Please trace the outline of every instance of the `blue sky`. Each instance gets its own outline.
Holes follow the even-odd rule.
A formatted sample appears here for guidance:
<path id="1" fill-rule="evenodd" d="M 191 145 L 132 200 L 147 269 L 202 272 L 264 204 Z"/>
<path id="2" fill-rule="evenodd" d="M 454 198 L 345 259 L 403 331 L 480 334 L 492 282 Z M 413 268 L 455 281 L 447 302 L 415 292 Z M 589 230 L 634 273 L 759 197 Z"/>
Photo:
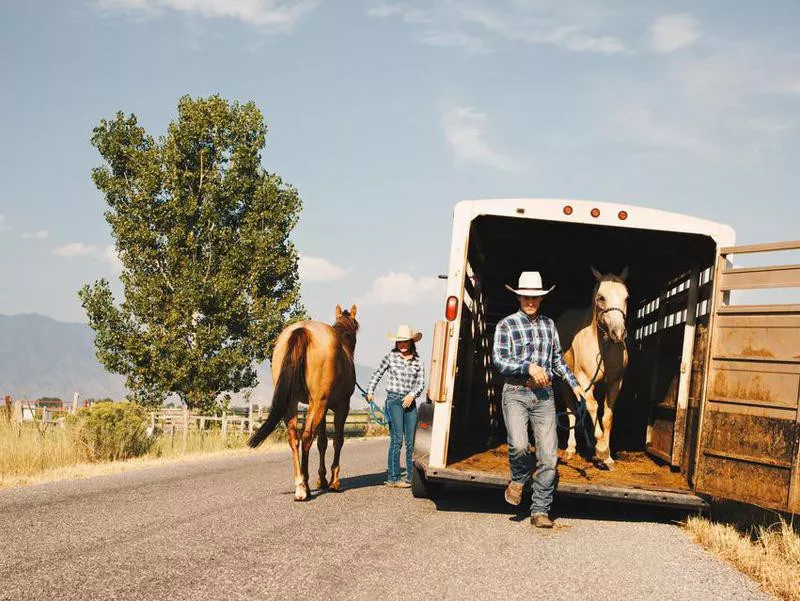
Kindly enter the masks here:
<path id="1" fill-rule="evenodd" d="M 92 127 L 118 110 L 135 113 L 151 134 L 163 134 L 182 94 L 221 96 L 259 104 L 270 129 L 263 165 L 299 189 L 305 207 L 294 239 L 303 257 L 303 299 L 314 317 L 330 322 L 335 304 L 359 303 L 362 328 L 358 352 L 360 363 L 374 366 L 387 347 L 385 334 L 404 321 L 428 334 L 443 305 L 443 284 L 434 277 L 446 269 L 452 208 L 459 199 L 491 197 L 560 197 L 615 201 L 695 215 L 732 224 L 741 243 L 796 239 L 800 213 L 797 200 L 800 100 L 800 4 L 793 2 L 597 2 L 520 0 L 419 2 L 220 0 L 36 0 L 3 4 L 0 10 L 0 132 L 0 254 L 0 314 L 41 313 L 64 321 L 85 321 L 76 293 L 83 283 L 102 277 L 115 278 L 118 269 L 101 199 L 89 177 L 100 158 L 89 143 Z"/>

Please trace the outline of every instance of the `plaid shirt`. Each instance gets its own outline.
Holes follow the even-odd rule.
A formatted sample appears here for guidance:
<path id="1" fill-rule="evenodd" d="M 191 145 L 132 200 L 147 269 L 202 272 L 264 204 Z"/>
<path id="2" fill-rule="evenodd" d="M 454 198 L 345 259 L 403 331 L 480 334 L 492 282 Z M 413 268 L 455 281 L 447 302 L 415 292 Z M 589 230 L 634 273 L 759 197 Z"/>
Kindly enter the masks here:
<path id="1" fill-rule="evenodd" d="M 382 360 L 370 379 L 367 389 L 367 394 L 373 394 L 383 374 L 388 371 L 388 379 L 386 387 L 387 392 L 395 392 L 403 395 L 412 394 L 416 399 L 424 390 L 425 371 L 422 361 L 418 355 L 409 360 L 402 359 L 400 352 L 390 351 Z"/>
<path id="2" fill-rule="evenodd" d="M 554 373 L 572 387 L 579 384 L 563 359 L 559 338 L 553 320 L 540 314 L 531 319 L 521 310 L 499 321 L 495 331 L 493 353 L 493 364 L 502 375 L 527 379 L 529 366 L 535 364 L 544 368 L 552 382 Z"/>

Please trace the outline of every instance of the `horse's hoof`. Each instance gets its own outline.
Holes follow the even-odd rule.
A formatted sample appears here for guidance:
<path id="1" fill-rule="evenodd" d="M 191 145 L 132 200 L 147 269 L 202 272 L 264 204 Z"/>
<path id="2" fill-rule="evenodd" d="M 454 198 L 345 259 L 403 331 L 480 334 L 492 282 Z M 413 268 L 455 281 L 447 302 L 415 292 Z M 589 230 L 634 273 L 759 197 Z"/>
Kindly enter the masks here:
<path id="1" fill-rule="evenodd" d="M 317 480 L 317 488 L 321 490 L 324 490 L 329 488 L 329 484 L 327 480 L 328 479 L 321 478 Z"/>
<path id="2" fill-rule="evenodd" d="M 340 481 L 335 481 L 330 484 L 329 491 L 332 492 L 341 492 L 341 485 Z"/>
<path id="3" fill-rule="evenodd" d="M 612 471 L 615 469 L 615 463 L 613 459 L 609 458 L 605 460 L 604 460 L 603 464 L 607 470 Z"/>
<path id="4" fill-rule="evenodd" d="M 576 451 L 574 450 L 567 449 L 565 452 L 565 458 L 566 460 L 570 460 L 574 458 L 576 454 Z"/>

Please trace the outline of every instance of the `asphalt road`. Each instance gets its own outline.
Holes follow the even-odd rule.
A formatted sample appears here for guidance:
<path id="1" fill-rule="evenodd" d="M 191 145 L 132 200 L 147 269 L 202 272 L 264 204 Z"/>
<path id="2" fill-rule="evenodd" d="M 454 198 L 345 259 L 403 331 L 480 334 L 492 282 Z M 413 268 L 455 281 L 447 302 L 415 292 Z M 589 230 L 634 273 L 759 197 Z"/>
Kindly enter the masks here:
<path id="1" fill-rule="evenodd" d="M 289 450 L 265 452 L 74 481 L 0 491 L 0 600 L 61 599 L 203 600 L 210 599 L 497 599 L 502 601 L 544 599 L 585 599 L 730 600 L 769 599 L 751 581 L 694 545 L 674 523 L 681 513 L 583 502 L 559 503 L 556 530 L 534 531 L 525 517 L 505 504 L 498 490 L 458 489 L 439 502 L 413 499 L 409 490 L 383 487 L 387 439 L 346 442 L 343 452 L 343 493 L 318 494 L 309 503 L 294 503 Z"/>

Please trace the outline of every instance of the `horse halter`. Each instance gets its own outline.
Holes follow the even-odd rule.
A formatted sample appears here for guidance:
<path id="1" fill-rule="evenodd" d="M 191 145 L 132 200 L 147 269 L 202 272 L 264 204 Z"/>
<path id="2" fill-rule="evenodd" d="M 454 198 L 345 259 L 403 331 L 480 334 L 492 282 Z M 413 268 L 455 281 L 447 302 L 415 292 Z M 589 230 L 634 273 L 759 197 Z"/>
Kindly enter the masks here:
<path id="1" fill-rule="evenodd" d="M 597 327 L 602 331 L 606 338 L 610 337 L 608 330 L 604 327 L 603 322 L 599 317 L 613 311 L 618 311 L 622 314 L 624 330 L 625 335 L 623 339 L 623 343 L 626 336 L 627 338 L 627 327 L 625 327 L 625 323 L 627 319 L 627 315 L 625 311 L 618 307 L 612 307 L 605 309 L 599 309 L 595 303 L 595 311 L 598 317 L 597 322 Z"/>

